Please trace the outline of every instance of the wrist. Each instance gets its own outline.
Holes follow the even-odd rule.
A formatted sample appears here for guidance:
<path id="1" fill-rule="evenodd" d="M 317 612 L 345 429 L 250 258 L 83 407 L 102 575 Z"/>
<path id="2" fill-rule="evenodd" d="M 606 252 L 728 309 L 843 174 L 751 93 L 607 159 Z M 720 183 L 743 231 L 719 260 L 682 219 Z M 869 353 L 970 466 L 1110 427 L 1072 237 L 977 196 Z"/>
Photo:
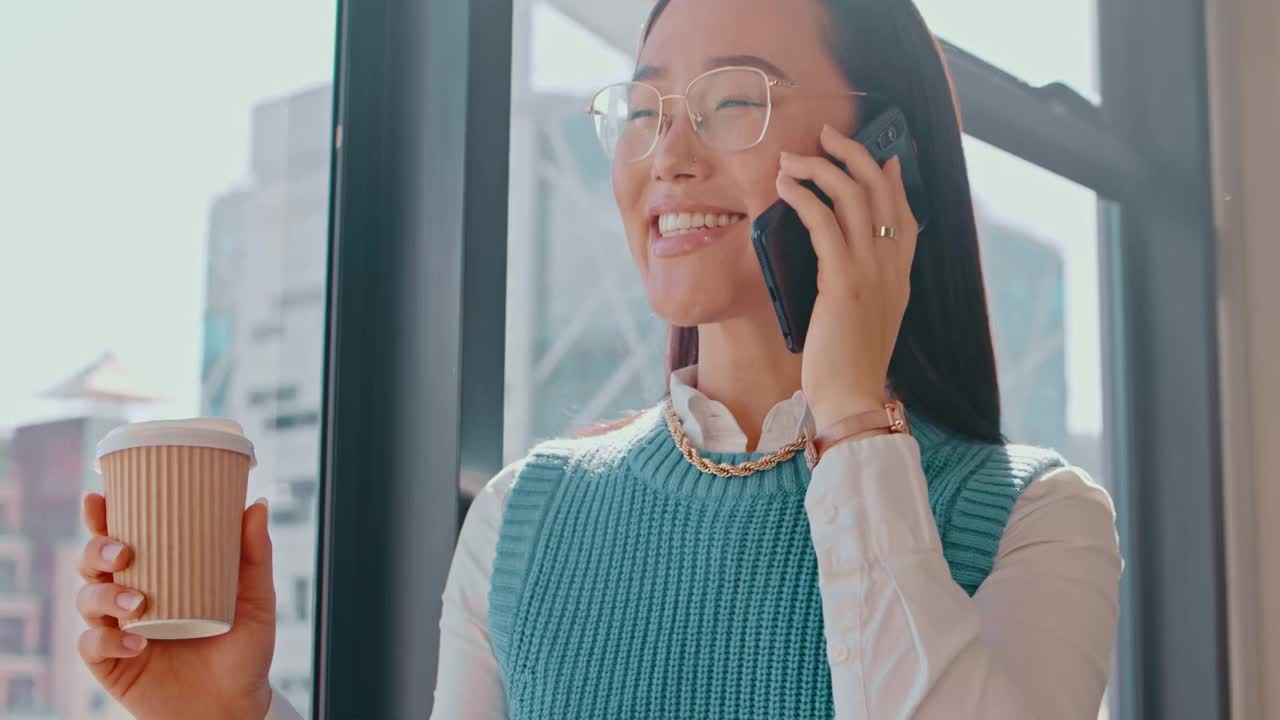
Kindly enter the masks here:
<path id="1" fill-rule="evenodd" d="M 856 410 L 828 424 L 821 420 L 818 421 L 816 432 L 807 443 L 806 460 L 811 470 L 815 467 L 825 453 L 836 445 L 881 434 L 904 433 L 910 432 L 903 405 L 900 401 L 891 399 L 883 402 L 876 407 L 865 410 Z"/>
<path id="2" fill-rule="evenodd" d="M 824 454 L 837 447 L 859 440 L 882 435 L 888 435 L 893 433 L 886 428 L 876 428 L 865 431 L 844 437 L 838 440 L 833 442 L 825 448 Z"/>
<path id="3" fill-rule="evenodd" d="M 837 422 L 847 417 L 883 408 L 886 398 L 865 395 L 848 398 L 837 402 L 815 403 L 811 405 L 811 410 L 814 420 L 816 431 L 821 433 Z"/>

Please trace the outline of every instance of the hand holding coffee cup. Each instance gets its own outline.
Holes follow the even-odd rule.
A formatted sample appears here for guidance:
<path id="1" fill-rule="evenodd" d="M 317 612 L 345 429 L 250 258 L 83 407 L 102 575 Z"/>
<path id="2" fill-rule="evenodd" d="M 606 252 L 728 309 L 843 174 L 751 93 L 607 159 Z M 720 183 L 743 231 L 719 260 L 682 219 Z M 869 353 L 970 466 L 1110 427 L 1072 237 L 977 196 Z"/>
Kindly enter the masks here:
<path id="1" fill-rule="evenodd" d="M 128 424 L 110 432 L 99 444 L 97 466 L 104 476 L 105 496 L 90 492 L 84 499 L 84 523 L 93 536 L 85 546 L 80 572 L 87 582 L 77 597 L 77 608 L 90 627 L 79 639 L 80 655 L 105 689 L 139 719 L 180 717 L 191 718 L 264 717 L 272 697 L 268 679 L 275 638 L 275 598 L 265 500 L 244 508 L 249 470 L 256 464 L 252 445 L 236 422 L 219 419 L 197 419 Z"/>

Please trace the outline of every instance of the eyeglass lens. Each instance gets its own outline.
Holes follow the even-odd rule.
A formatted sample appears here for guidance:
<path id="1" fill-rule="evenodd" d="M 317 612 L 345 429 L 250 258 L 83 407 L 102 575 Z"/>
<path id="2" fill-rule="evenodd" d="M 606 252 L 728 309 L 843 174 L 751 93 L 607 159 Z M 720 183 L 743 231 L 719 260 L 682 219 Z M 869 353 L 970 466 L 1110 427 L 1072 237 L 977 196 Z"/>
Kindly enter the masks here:
<path id="1" fill-rule="evenodd" d="M 695 130 L 708 145 L 727 151 L 743 149 L 756 144 L 764 135 L 770 112 L 769 82 L 767 76 L 753 70 L 732 68 L 711 72 L 698 78 L 689 86 L 685 100 Z M 592 105 L 595 127 L 602 146 L 610 159 L 635 160 L 643 158 L 656 146 L 660 134 L 661 97 L 655 88 L 640 83 L 626 82 L 609 86 L 596 95 Z"/>

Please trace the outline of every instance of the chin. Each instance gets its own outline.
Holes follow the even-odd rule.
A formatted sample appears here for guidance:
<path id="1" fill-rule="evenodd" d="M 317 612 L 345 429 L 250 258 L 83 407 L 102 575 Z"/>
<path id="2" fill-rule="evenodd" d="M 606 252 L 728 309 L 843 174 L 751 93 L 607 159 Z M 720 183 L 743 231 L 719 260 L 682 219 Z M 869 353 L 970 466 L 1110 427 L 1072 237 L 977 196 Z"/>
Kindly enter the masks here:
<path id="1" fill-rule="evenodd" d="M 651 307 L 658 316 L 675 325 L 689 327 L 722 321 L 745 314 L 754 301 L 768 297 L 749 239 L 728 238 L 690 253 L 671 257 L 656 257 L 650 253 L 646 236 L 632 246 Z"/>
<path id="2" fill-rule="evenodd" d="M 646 283 L 649 302 L 656 315 L 673 324 L 680 326 L 693 326 L 717 320 L 722 316 L 726 303 L 713 288 L 698 286 L 685 280 L 669 277 L 667 273 L 659 273 L 659 278 L 651 274 Z"/>
<path id="3" fill-rule="evenodd" d="M 674 325 L 690 327 L 724 320 L 740 315 L 746 299 L 741 296 L 742 285 L 733 282 L 726 274 L 706 271 L 682 272 L 673 268 L 652 268 L 645 282 L 649 303 L 656 314 Z"/>

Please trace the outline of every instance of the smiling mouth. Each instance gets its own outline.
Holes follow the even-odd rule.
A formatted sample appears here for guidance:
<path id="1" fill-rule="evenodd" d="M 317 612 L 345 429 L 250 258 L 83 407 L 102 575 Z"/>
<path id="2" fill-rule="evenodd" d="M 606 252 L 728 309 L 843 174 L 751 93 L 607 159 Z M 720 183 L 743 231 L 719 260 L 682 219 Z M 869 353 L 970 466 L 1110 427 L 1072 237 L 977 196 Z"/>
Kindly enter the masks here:
<path id="1" fill-rule="evenodd" d="M 737 224 L 746 218 L 746 214 L 736 213 L 665 213 L 654 217 L 654 224 L 661 237 L 673 237 L 701 231 L 718 229 Z"/>
<path id="2" fill-rule="evenodd" d="M 728 212 L 724 213 L 672 213 L 655 216 L 651 221 L 649 250 L 651 257 L 669 259 L 690 255 L 736 234 L 740 224 L 747 218 L 746 214 Z"/>

